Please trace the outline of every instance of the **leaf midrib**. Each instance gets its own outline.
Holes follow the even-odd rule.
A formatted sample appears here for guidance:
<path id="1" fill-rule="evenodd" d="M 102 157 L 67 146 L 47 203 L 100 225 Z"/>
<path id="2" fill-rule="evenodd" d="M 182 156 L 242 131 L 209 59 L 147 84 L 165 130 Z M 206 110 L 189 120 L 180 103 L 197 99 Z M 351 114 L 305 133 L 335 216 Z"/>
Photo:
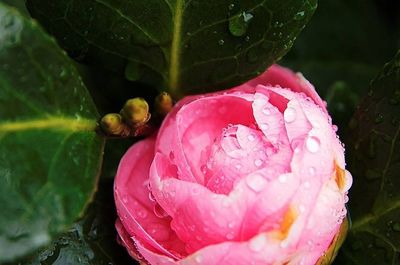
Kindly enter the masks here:
<path id="1" fill-rule="evenodd" d="M 75 118 L 63 116 L 51 116 L 43 118 L 28 120 L 12 121 L 4 122 L 0 123 L 0 133 L 8 133 L 25 131 L 36 130 L 42 130 L 47 129 L 57 131 L 95 131 L 97 124 L 95 120 L 88 119 L 84 118 Z"/>

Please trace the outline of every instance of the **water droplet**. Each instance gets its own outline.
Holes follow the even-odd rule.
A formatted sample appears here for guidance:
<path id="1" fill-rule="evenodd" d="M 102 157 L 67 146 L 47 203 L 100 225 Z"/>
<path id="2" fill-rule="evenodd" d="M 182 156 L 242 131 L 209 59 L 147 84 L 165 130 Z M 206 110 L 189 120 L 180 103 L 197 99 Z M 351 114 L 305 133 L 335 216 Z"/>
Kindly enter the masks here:
<path id="1" fill-rule="evenodd" d="M 128 196 L 123 196 L 122 200 L 124 204 L 125 203 L 128 203 L 129 199 L 128 201 Z"/>
<path id="2" fill-rule="evenodd" d="M 304 185 L 306 189 L 310 188 L 310 186 L 311 186 L 309 182 L 308 181 L 304 183 Z"/>
<path id="3" fill-rule="evenodd" d="M 138 216 L 143 219 L 145 219 L 147 216 L 148 215 L 146 211 L 142 210 L 141 210 L 139 211 L 138 212 Z"/>
<path id="4" fill-rule="evenodd" d="M 257 252 L 259 252 L 263 250 L 267 243 L 267 238 L 263 235 L 259 235 L 257 236 L 252 238 L 249 243 L 249 247 L 252 251 Z"/>
<path id="5" fill-rule="evenodd" d="M 169 154 L 170 161 L 171 159 L 173 161 L 175 158 L 174 152 L 172 150 Z"/>
<path id="6" fill-rule="evenodd" d="M 288 107 L 284 112 L 284 119 L 287 123 L 291 123 L 291 122 L 295 121 L 296 117 L 296 110 L 294 108 Z"/>
<path id="7" fill-rule="evenodd" d="M 246 182 L 247 184 L 253 191 L 258 192 L 262 191 L 267 183 L 267 182 L 262 176 L 258 174 L 253 174 L 255 175 L 251 175 L 246 178 Z"/>
<path id="8" fill-rule="evenodd" d="M 206 175 L 208 170 L 206 165 L 202 165 L 200 169 L 203 174 Z"/>
<path id="9" fill-rule="evenodd" d="M 294 20 L 298 20 L 296 21 L 303 19 L 305 14 L 305 12 L 303 11 L 301 11 L 295 14 L 297 15 L 294 16 Z"/>
<path id="10" fill-rule="evenodd" d="M 218 42 L 218 43 L 220 46 L 224 45 L 225 41 L 222 39 L 221 38 Z"/>
<path id="11" fill-rule="evenodd" d="M 242 165 L 240 164 L 236 164 L 235 167 L 237 169 L 241 169 Z"/>
<path id="12" fill-rule="evenodd" d="M 312 153 L 317 153 L 320 147 L 320 141 L 317 137 L 313 136 L 311 136 L 307 138 L 306 143 L 307 150 L 311 152 Z"/>
<path id="13" fill-rule="evenodd" d="M 265 123 L 261 124 L 259 125 L 261 126 L 259 126 L 261 130 L 265 130 L 264 131 L 269 129 L 269 125 Z"/>
<path id="14" fill-rule="evenodd" d="M 311 176 L 315 175 L 315 171 L 316 171 L 314 167 L 310 167 L 309 170 L 309 172 Z"/>
<path id="15" fill-rule="evenodd" d="M 262 160 L 258 159 L 257 158 L 254 162 L 254 163 L 256 167 L 260 167 L 263 163 Z"/>
<path id="16" fill-rule="evenodd" d="M 247 42 L 250 40 L 250 36 L 246 36 L 245 38 L 245 42 L 246 40 Z"/>
<path id="17" fill-rule="evenodd" d="M 228 7 L 229 10 L 233 10 L 233 9 L 235 6 L 234 2 L 233 4 L 232 2 Z"/>
<path id="18" fill-rule="evenodd" d="M 249 134 L 251 135 L 248 135 L 248 140 L 252 142 L 253 141 L 255 140 L 255 136 L 253 134 Z"/>
<path id="19" fill-rule="evenodd" d="M 235 239 L 234 238 L 235 236 L 233 232 L 228 232 L 230 233 L 226 234 L 226 238 L 229 240 Z"/>
<path id="20" fill-rule="evenodd" d="M 250 13 L 242 12 L 242 13 L 231 18 L 230 17 L 229 24 L 229 30 L 232 35 L 236 37 L 240 37 L 244 35 L 245 34 L 247 30 L 248 24 L 253 17 L 254 16 Z"/>
<path id="21" fill-rule="evenodd" d="M 270 115 L 271 114 L 271 110 L 267 107 L 263 108 L 262 112 L 266 115 Z"/>
<path id="22" fill-rule="evenodd" d="M 230 222 L 228 225 L 229 228 L 233 228 L 235 226 L 235 222 Z"/>

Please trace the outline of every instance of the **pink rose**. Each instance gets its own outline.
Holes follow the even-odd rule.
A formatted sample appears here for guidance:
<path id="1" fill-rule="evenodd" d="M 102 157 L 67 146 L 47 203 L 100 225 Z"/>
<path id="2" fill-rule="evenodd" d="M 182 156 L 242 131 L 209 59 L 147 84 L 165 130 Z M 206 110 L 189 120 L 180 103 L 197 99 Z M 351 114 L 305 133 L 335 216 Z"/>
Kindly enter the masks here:
<path id="1" fill-rule="evenodd" d="M 209 94 L 186 97 L 178 103 L 164 121 L 157 135 L 139 142 L 130 148 L 121 161 L 115 181 L 115 200 L 119 218 L 116 225 L 121 241 L 132 256 L 145 264 L 185 264 L 224 265 L 315 264 L 328 248 L 338 231 L 346 212 L 347 192 L 353 182 L 350 173 L 345 170 L 344 151 L 325 105 L 310 83 L 301 76 L 279 66 L 273 66 L 261 76 L 233 89 Z"/>

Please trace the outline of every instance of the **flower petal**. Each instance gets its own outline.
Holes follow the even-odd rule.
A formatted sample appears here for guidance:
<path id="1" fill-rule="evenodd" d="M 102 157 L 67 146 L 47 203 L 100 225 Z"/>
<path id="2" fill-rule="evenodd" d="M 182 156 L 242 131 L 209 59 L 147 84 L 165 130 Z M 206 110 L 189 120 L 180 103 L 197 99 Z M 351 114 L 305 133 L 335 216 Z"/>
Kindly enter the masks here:
<path id="1" fill-rule="evenodd" d="M 215 139 L 221 135 L 223 129 L 230 124 L 241 124 L 245 125 L 254 124 L 254 119 L 251 114 L 251 103 L 239 96 L 227 94 L 228 95 L 218 95 L 205 98 L 201 98 L 194 101 L 180 109 L 176 116 L 177 130 L 177 139 L 176 144 L 179 149 L 175 154 L 177 161 L 185 161 L 190 168 L 178 166 L 182 171 L 190 170 L 192 175 L 194 176 L 198 183 L 204 184 L 204 175 L 201 170 L 201 166 L 205 164 L 210 152 L 211 146 Z M 230 109 L 234 106 L 235 110 Z"/>
<path id="2" fill-rule="evenodd" d="M 227 240 L 233 240 L 238 237 L 242 217 L 247 207 L 246 202 L 239 197 L 232 198 L 222 194 L 216 194 L 200 184 L 180 180 L 176 178 L 166 176 L 165 169 L 169 161 L 166 157 L 159 153 L 157 153 L 151 168 L 151 186 L 155 197 L 162 207 L 173 219 L 172 226 L 181 240 L 187 243 L 187 251 L 191 253 L 210 244 L 223 242 Z"/>
<path id="3" fill-rule="evenodd" d="M 122 224 L 130 235 L 135 237 L 149 245 L 155 250 L 175 258 L 177 258 L 177 254 L 172 254 L 171 250 L 173 250 L 181 255 L 185 255 L 184 246 L 170 227 L 171 218 L 167 216 L 163 218 L 157 217 L 154 212 L 157 203 L 151 199 L 151 195 L 148 188 L 149 178 L 149 169 L 153 158 L 154 152 L 155 137 L 153 136 L 137 143 L 130 148 L 121 160 L 114 183 L 114 194 L 117 211 Z"/>
<path id="4" fill-rule="evenodd" d="M 278 65 L 273 65 L 269 68 L 262 74 L 256 78 L 249 81 L 245 84 L 255 87 L 258 85 L 275 86 L 279 86 L 283 88 L 287 88 L 295 92 L 300 93 L 305 93 L 309 97 L 317 104 L 326 112 L 327 112 L 325 103 L 323 101 L 319 96 L 315 89 L 311 83 L 305 79 L 303 75 L 299 73 L 295 73 L 289 69 Z"/>

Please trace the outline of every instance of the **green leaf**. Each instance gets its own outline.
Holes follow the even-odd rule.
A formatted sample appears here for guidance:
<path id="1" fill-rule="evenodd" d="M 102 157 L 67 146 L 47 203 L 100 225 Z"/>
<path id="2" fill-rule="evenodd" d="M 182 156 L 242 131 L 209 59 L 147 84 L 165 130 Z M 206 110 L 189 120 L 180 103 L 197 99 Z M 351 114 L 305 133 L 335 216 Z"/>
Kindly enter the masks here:
<path id="1" fill-rule="evenodd" d="M 74 224 L 71 229 L 56 240 L 47 248 L 42 250 L 32 257 L 19 264 L 22 265 L 39 265 L 74 264 L 87 265 L 91 264 L 102 265 L 117 265 L 136 264 L 128 254 L 125 248 L 119 245 L 116 240 L 117 236 L 115 226 L 116 214 L 113 197 L 113 181 L 109 179 L 107 180 L 103 179 L 100 183 L 94 202 L 90 205 L 83 218 Z"/>
<path id="2" fill-rule="evenodd" d="M 346 127 L 360 100 L 367 90 L 370 82 L 378 73 L 382 65 L 390 59 L 397 50 L 400 39 L 399 31 L 400 25 L 400 6 L 399 1 L 385 0 L 380 1 L 372 0 L 320 0 L 318 9 L 309 24 L 302 33 L 289 53 L 284 58 L 282 63 L 297 71 L 302 72 L 306 78 L 314 84 L 319 94 L 327 100 L 329 111 L 340 130 Z"/>
<path id="3" fill-rule="evenodd" d="M 350 153 L 350 169 L 354 178 L 354 183 L 350 191 L 350 212 L 354 221 L 344 248 L 339 264 L 360 264 L 364 265 L 373 264 L 384 265 L 388 264 L 395 265 L 400 264 L 400 144 L 400 51 L 393 60 L 385 66 L 383 72 L 372 82 L 370 91 L 361 104 L 351 123 L 351 146 L 347 149 Z"/>
<path id="4" fill-rule="evenodd" d="M 255 76 L 281 57 L 289 50 L 298 34 L 308 21 L 315 10 L 317 0 L 216 0 L 210 1 L 188 0 L 157 0 L 135 1 L 107 0 L 61 0 L 57 1 L 47 0 L 28 0 L 27 5 L 32 15 L 36 18 L 54 35 L 69 54 L 80 60 L 107 67 L 125 74 L 129 80 L 139 80 L 156 86 L 161 89 L 165 88 L 175 95 L 226 88 L 238 84 Z"/>
<path id="5" fill-rule="evenodd" d="M 0 262 L 10 261 L 27 254 L 49 243 L 53 238 L 71 225 L 83 212 L 85 207 L 92 197 L 96 186 L 101 160 L 104 140 L 96 135 L 95 131 L 98 115 L 94 105 L 73 64 L 52 38 L 48 37 L 36 23 L 23 17 L 14 9 L 0 3 L 0 203 L 2 210 L 0 217 Z"/>
<path id="6" fill-rule="evenodd" d="M 25 15 L 29 15 L 29 14 L 26 8 L 25 4 L 25 0 L 0 0 L 0 3 L 3 3 L 16 8 L 22 13 Z"/>

